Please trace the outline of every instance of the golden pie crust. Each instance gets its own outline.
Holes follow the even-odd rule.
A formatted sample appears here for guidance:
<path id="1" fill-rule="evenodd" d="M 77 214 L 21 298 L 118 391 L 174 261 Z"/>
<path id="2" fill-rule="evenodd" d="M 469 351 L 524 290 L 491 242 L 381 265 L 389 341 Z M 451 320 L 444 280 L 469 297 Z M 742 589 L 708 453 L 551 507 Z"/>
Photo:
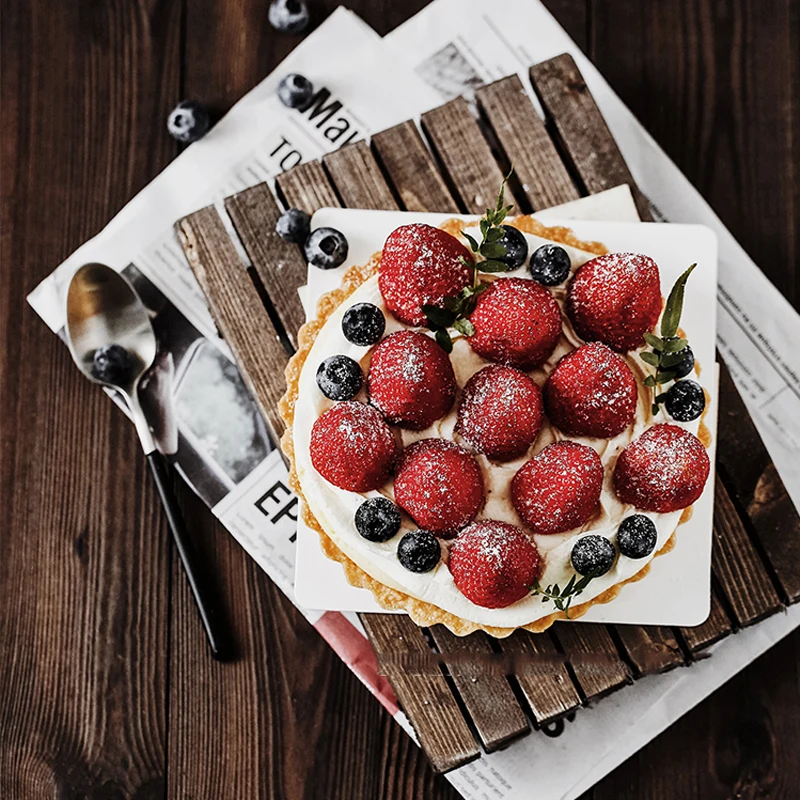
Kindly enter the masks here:
<path id="1" fill-rule="evenodd" d="M 376 252 L 366 264 L 352 266 L 343 277 L 341 286 L 323 295 L 317 304 L 317 316 L 301 327 L 298 333 L 298 350 L 290 360 L 285 371 L 287 390 L 278 407 L 286 428 L 281 440 L 281 447 L 289 463 L 289 485 L 301 499 L 304 522 L 319 535 L 322 550 L 327 557 L 341 564 L 346 578 L 352 586 L 370 590 L 381 607 L 393 611 L 404 610 L 417 625 L 424 627 L 441 624 L 457 635 L 462 636 L 481 630 L 496 638 L 506 638 L 517 628 L 486 626 L 460 617 L 386 585 L 371 576 L 347 556 L 327 534 L 306 503 L 295 467 L 293 432 L 295 406 L 299 391 L 299 380 L 303 365 L 322 327 L 337 307 L 363 283 L 378 272 L 381 254 Z M 570 229 L 562 227 L 547 227 L 528 214 L 509 219 L 506 223 L 531 234 L 599 255 L 607 253 L 605 246 L 596 242 L 584 242 L 578 239 Z M 604 592 L 589 601 L 569 607 L 569 619 L 578 619 L 594 605 L 608 603 L 618 596 L 623 586 L 643 579 L 649 572 L 651 560 L 635 575 L 610 587 Z M 564 612 L 557 612 L 520 627 L 534 633 L 543 632 L 558 620 L 567 618 Z M 465 221 L 454 218 L 442 223 L 441 228 L 455 236 L 467 225 Z M 675 543 L 675 532 L 653 558 L 671 551 Z M 690 518 L 692 506 L 683 511 L 678 527 Z"/>

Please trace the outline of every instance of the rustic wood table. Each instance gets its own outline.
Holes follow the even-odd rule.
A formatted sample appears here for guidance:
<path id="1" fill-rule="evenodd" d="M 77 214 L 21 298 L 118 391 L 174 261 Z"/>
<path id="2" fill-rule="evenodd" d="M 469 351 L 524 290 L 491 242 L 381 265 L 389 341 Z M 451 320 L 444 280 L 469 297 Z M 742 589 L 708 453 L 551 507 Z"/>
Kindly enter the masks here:
<path id="1" fill-rule="evenodd" d="M 298 41 L 275 33 L 266 22 L 266 0 L 62 3 L 2 0 L 2 219 L 0 371 L 2 450 L 0 570 L 0 797 L 386 798 L 457 797 L 445 779 L 433 775 L 422 754 L 259 569 L 187 491 L 181 494 L 188 521 L 215 563 L 242 655 L 235 665 L 209 660 L 202 631 L 132 428 L 102 394 L 78 376 L 66 351 L 24 303 L 24 295 L 78 245 L 94 233 L 178 152 L 163 128 L 167 112 L 180 97 L 198 97 L 222 113 L 281 60 Z M 793 0 L 647 0 L 548 0 L 549 7 L 785 295 L 800 303 L 800 234 L 796 166 L 800 159 L 800 51 L 800 6 Z M 786 639 L 595 787 L 591 798 L 794 797 L 800 780 L 800 634 Z M 423 6 L 424 2 L 351 0 L 348 4 L 383 34 Z M 316 24 L 336 5 L 313 3 Z"/>

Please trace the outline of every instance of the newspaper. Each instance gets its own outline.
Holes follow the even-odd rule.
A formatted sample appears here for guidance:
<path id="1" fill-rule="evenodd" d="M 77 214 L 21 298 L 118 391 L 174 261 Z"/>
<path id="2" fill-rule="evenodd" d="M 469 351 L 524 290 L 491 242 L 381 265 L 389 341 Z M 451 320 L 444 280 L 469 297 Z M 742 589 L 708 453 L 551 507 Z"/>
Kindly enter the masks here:
<path id="1" fill-rule="evenodd" d="M 665 154 L 539 0 L 506 0 L 503 18 L 515 20 L 513 25 L 499 26 L 490 6 L 480 0 L 437 0 L 385 37 L 385 41 L 409 67 L 439 93 L 442 102 L 462 93 L 469 99 L 479 86 L 517 72 L 537 108 L 542 111 L 529 82 L 528 67 L 568 51 L 573 56 L 629 166 L 636 183 L 649 200 L 655 219 L 708 225 L 719 237 L 718 346 L 795 505 L 800 509 L 800 365 L 795 344 L 800 336 L 800 317 L 743 250 L 695 188 Z"/>
<path id="2" fill-rule="evenodd" d="M 98 260 L 122 272 L 133 282 L 151 313 L 163 352 L 152 388 L 156 403 L 166 404 L 158 439 L 184 477 L 243 546 L 294 603 L 297 501 L 286 485 L 286 470 L 224 344 L 218 337 L 200 291 L 174 237 L 172 225 L 178 218 L 260 181 L 271 183 L 280 172 L 423 112 L 448 97 L 514 71 L 526 73 L 528 65 L 566 50 L 573 53 L 642 187 L 661 213 L 676 221 L 704 222 L 719 232 L 721 261 L 727 274 L 720 290 L 720 344 L 796 503 L 800 496 L 797 467 L 787 455 L 798 442 L 797 376 L 787 344 L 800 332 L 798 318 L 743 252 L 691 186 L 661 152 L 539 2 L 508 0 L 510 12 L 519 22 L 509 31 L 498 31 L 475 0 L 437 0 L 383 41 L 352 13 L 340 8 L 294 50 L 278 69 L 244 97 L 204 139 L 188 148 L 95 237 L 80 248 L 29 296 L 30 303 L 52 330 L 63 338 L 63 292 L 77 266 Z M 644 680 L 571 720 L 559 722 L 504 751 L 488 755 L 446 776 L 465 798 L 527 799 L 534 785 L 538 796 L 568 800 L 574 798 L 800 623 L 800 606 L 714 646 L 712 659 L 688 669 Z M 303 614 L 412 737 L 413 732 L 379 667 L 356 615 L 300 607 Z M 275 98 L 276 83 L 289 71 L 305 73 L 319 90 L 314 105 L 305 113 L 285 109 Z"/>

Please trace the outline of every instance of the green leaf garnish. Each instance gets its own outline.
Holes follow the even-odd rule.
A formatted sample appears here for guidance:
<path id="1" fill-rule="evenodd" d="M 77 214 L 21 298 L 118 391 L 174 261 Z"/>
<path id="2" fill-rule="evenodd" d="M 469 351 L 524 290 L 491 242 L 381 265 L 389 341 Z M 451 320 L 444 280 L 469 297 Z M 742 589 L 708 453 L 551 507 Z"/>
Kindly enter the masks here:
<path id="1" fill-rule="evenodd" d="M 666 393 L 659 391 L 660 385 L 674 380 L 676 376 L 675 368 L 680 364 L 683 358 L 681 351 L 689 344 L 685 338 L 677 336 L 684 301 L 685 287 L 689 276 L 697 265 L 693 263 L 676 281 L 669 294 L 660 324 L 660 337 L 648 332 L 643 335 L 645 342 L 652 348 L 652 352 L 644 351 L 639 354 L 640 359 L 655 369 L 655 375 L 649 375 L 643 380 L 646 386 L 653 389 L 653 401 L 651 409 L 654 416 L 660 412 L 660 404 L 666 400 Z"/>
<path id="2" fill-rule="evenodd" d="M 491 283 L 479 281 L 479 273 L 506 272 L 509 266 L 499 259 L 507 254 L 507 248 L 499 243 L 505 233 L 501 225 L 513 205 L 504 205 L 505 186 L 513 171 L 513 167 L 503 179 L 494 208 L 487 210 L 479 222 L 481 241 L 464 231 L 460 232 L 468 243 L 473 253 L 479 257 L 470 262 L 463 256 L 459 258 L 460 263 L 471 268 L 473 275 L 473 283 L 454 296 L 445 297 L 443 302 L 444 308 L 438 306 L 426 305 L 422 307 L 430 328 L 435 334 L 436 340 L 447 353 L 451 352 L 453 345 L 448 329 L 453 328 L 466 337 L 474 335 L 475 327 L 468 319 L 474 309 L 479 295 L 489 287 Z"/>
<path id="3" fill-rule="evenodd" d="M 582 592 L 596 576 L 593 572 L 578 579 L 578 573 L 574 573 L 562 590 L 557 583 L 543 588 L 536 578 L 532 587 L 528 587 L 532 595 L 541 597 L 542 604 L 553 601 L 557 609 L 564 612 L 566 618 L 570 620 L 569 609 L 574 598 L 582 593 Z"/>
<path id="4" fill-rule="evenodd" d="M 662 337 L 675 337 L 679 324 L 683 306 L 685 286 L 689 276 L 697 264 L 692 264 L 678 279 L 674 285 L 668 297 L 665 310 L 662 316 L 660 331 Z"/>

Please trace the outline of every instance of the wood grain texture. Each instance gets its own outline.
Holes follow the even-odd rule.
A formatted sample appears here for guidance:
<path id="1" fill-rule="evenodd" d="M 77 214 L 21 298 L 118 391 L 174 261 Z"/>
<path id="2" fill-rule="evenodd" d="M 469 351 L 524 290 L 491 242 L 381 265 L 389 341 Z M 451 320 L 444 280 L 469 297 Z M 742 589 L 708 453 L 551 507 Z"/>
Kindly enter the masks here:
<path id="1" fill-rule="evenodd" d="M 716 589 L 712 589 L 711 598 L 711 607 L 709 616 L 705 622 L 698 626 L 680 628 L 679 631 L 690 652 L 697 653 L 728 635 L 731 631 L 731 623 L 720 599 Z"/>
<path id="2" fill-rule="evenodd" d="M 213 207 L 207 207 L 179 221 L 176 226 L 187 259 L 203 291 L 212 314 L 222 335 L 240 366 L 242 377 L 260 408 L 275 441 L 279 439 L 285 427 L 276 407 L 285 390 L 283 375 L 289 356 L 265 310 L 258 292 L 233 245 L 217 212 Z"/>
<path id="3" fill-rule="evenodd" d="M 0 796 L 9 798 L 72 797 L 93 795 L 159 797 L 165 792 L 167 724 L 165 715 L 170 545 L 158 500 L 133 429 L 105 395 L 76 372 L 66 349 L 25 303 L 25 295 L 69 253 L 95 232 L 174 156 L 175 148 L 152 123 L 180 77 L 162 68 L 179 57 L 180 7 L 161 2 L 92 5 L 4 2 L 0 30 L 0 81 L 3 107 L 0 248 L 0 548 Z M 127 80 L 133 71 L 138 75 L 137 86 Z"/>
<path id="4" fill-rule="evenodd" d="M 371 142 L 375 155 L 390 179 L 397 192 L 404 210 L 419 211 L 458 212 L 458 208 L 417 127 L 411 120 L 373 135 Z"/>
<path id="5" fill-rule="evenodd" d="M 631 676 L 627 666 L 623 661 L 607 629 L 600 625 L 562 623 L 555 628 L 555 635 L 562 651 L 566 655 L 571 669 L 579 683 L 583 698 L 588 702 L 598 699 L 622 687 L 631 681 Z"/>
<path id="6" fill-rule="evenodd" d="M 225 200 L 225 206 L 248 256 L 276 312 L 285 333 L 292 345 L 296 348 L 296 332 L 305 321 L 305 315 L 297 292 L 298 288 L 306 283 L 307 265 L 300 246 L 285 241 L 276 233 L 275 226 L 281 212 L 267 184 L 259 184 Z"/>
<path id="7" fill-rule="evenodd" d="M 553 124 L 559 141 L 590 195 L 623 184 L 630 184 L 641 220 L 651 219 L 648 203 L 637 187 L 616 142 L 610 132 L 607 124 L 589 91 L 572 57 L 564 54 L 530 67 L 530 75 L 535 91 Z"/>
<path id="8" fill-rule="evenodd" d="M 399 208 L 396 201 L 368 145 L 362 141 L 344 147 L 324 157 L 323 163 L 335 185 L 345 207 L 390 210 Z"/>
<path id="9" fill-rule="evenodd" d="M 494 132 L 504 151 L 507 161 L 514 166 L 515 185 L 519 186 L 533 210 L 543 209 L 576 199 L 580 196 L 544 125 L 532 105 L 518 76 L 513 75 L 479 89 L 476 96 L 481 111 Z"/>
<path id="10" fill-rule="evenodd" d="M 530 728 L 511 687 L 503 672 L 493 670 L 490 660 L 495 654 L 487 636 L 480 631 L 466 637 L 458 637 L 442 626 L 438 625 L 429 629 L 432 639 L 440 653 L 444 654 L 448 671 L 464 705 L 486 751 L 491 752 L 530 732 Z M 463 657 L 449 660 L 447 656 Z"/>
<path id="11" fill-rule="evenodd" d="M 728 369 L 723 366 L 720 371 L 720 398 L 717 453 L 717 462 L 731 496 L 739 510 L 747 515 L 755 537 L 768 558 L 786 599 L 793 601 L 800 599 L 800 516 L 786 490 L 734 384 Z"/>
<path id="12" fill-rule="evenodd" d="M 715 489 L 714 524 L 714 546 L 712 552 L 713 569 L 728 600 L 738 626 L 746 626 L 775 612 L 781 607 L 780 599 L 748 535 L 743 522 L 736 510 L 721 480 L 717 475 Z"/>
<path id="13" fill-rule="evenodd" d="M 545 634 L 531 635 L 522 631 L 517 631 L 502 641 L 502 650 L 504 654 L 517 659 L 515 678 L 527 703 L 534 720 L 540 725 L 550 722 L 576 709 L 581 704 L 581 698 L 564 662 L 563 657 L 556 648 L 551 637 Z"/>
<path id="14" fill-rule="evenodd" d="M 436 771 L 444 772 L 479 757 L 481 751 L 467 725 L 440 667 L 431 657 L 431 651 L 420 628 L 404 615 L 362 615 L 371 621 L 367 631 L 381 666 L 390 681 L 408 717 L 415 722 L 415 730 Z"/>
<path id="15" fill-rule="evenodd" d="M 458 200 L 460 208 L 468 213 L 482 214 L 487 207 L 493 207 L 503 175 L 486 140 L 482 134 L 464 99 L 459 97 L 444 105 L 423 114 L 421 123 L 435 154 L 444 168 L 445 177 Z M 517 201 L 510 188 L 507 193 L 509 203 Z"/>
<path id="16" fill-rule="evenodd" d="M 278 176 L 276 183 L 279 194 L 288 207 L 300 208 L 310 214 L 324 207 L 340 207 L 340 202 L 330 183 L 321 163 L 317 161 L 312 161 L 298 166 Z"/>
<path id="17" fill-rule="evenodd" d="M 679 642 L 674 633 L 668 627 L 624 625 L 615 625 L 613 629 L 624 649 L 637 677 L 667 671 L 685 663 L 685 658 Z"/>

